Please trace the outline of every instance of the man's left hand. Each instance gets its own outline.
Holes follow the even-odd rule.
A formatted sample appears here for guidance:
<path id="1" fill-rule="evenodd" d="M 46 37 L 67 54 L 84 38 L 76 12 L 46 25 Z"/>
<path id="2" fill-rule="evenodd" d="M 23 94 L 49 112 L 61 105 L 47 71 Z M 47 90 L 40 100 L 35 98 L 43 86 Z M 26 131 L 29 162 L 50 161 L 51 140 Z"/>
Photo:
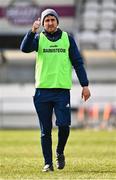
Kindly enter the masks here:
<path id="1" fill-rule="evenodd" d="M 88 100 L 91 95 L 90 91 L 88 87 L 89 86 L 85 86 L 84 88 L 83 86 L 82 93 L 82 99 L 84 99 L 84 101 Z"/>

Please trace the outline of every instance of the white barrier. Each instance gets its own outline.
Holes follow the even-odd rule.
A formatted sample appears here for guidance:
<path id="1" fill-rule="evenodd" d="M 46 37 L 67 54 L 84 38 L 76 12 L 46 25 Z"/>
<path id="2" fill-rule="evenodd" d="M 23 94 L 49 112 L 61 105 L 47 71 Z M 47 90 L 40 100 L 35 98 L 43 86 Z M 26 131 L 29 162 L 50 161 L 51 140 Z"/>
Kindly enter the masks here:
<path id="1" fill-rule="evenodd" d="M 17 84 L 13 85 L 9 85 L 3 84 L 5 85 L 0 85 L 0 127 L 37 127 L 39 123 L 38 122 L 36 114 L 33 103 L 33 97 L 35 90 L 34 85 L 32 84 L 27 84 L 23 85 Z M 107 110 L 108 106 L 105 106 L 109 104 L 116 110 L 116 85 L 112 84 L 108 85 L 106 84 L 100 85 L 102 84 L 96 85 L 90 85 L 91 94 L 91 98 L 86 102 L 82 102 L 81 99 L 81 88 L 79 84 L 77 85 L 73 85 L 72 89 L 71 90 L 71 104 L 72 110 L 74 110 L 79 109 L 80 113 L 81 114 L 75 115 L 76 111 L 72 113 L 72 126 L 76 127 L 76 124 L 78 127 L 78 121 L 84 122 L 86 120 L 93 120 L 94 124 L 98 120 L 102 120 L 107 118 L 108 117 Z M 107 113 L 101 116 L 98 115 L 102 112 L 103 113 Z M 96 107 L 98 108 L 93 108 Z"/>

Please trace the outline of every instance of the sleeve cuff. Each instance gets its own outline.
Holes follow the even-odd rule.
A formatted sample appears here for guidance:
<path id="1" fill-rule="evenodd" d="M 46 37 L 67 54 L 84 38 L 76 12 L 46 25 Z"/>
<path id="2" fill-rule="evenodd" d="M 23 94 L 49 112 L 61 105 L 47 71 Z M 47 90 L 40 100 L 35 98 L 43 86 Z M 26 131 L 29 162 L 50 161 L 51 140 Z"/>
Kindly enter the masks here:
<path id="1" fill-rule="evenodd" d="M 34 33 L 30 30 L 29 29 L 28 35 L 32 37 L 34 37 L 36 33 Z"/>

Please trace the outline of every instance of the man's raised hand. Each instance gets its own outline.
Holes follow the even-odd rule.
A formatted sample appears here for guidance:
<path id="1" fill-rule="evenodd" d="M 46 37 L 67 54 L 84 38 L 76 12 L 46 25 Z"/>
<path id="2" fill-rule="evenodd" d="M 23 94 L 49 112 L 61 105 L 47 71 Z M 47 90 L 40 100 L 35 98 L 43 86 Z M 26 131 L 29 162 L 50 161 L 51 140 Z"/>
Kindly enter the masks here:
<path id="1" fill-rule="evenodd" d="M 33 33 L 37 32 L 37 31 L 39 28 L 41 24 L 40 18 L 37 18 L 39 19 L 35 21 L 32 26 L 32 31 Z"/>

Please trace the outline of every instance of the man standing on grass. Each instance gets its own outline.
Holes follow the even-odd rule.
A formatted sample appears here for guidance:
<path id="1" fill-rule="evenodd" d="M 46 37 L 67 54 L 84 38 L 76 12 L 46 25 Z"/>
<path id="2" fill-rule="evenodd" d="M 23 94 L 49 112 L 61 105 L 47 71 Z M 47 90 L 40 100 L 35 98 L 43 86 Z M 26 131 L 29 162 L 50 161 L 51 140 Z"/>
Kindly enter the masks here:
<path id="1" fill-rule="evenodd" d="M 35 85 L 36 89 L 34 99 L 34 103 L 39 120 L 40 124 L 41 134 L 41 142 L 42 150 L 44 158 L 45 165 L 43 169 L 44 172 L 50 171 L 54 170 L 53 166 L 52 151 L 52 139 L 51 135 L 52 131 L 52 120 L 53 108 L 56 116 L 56 124 L 58 127 L 58 142 L 56 150 L 56 167 L 59 169 L 63 169 L 65 165 L 65 161 L 64 150 L 69 134 L 71 121 L 70 102 L 70 91 L 72 84 L 72 65 L 74 68 L 80 83 L 82 87 L 82 97 L 86 101 L 90 96 L 90 92 L 88 86 L 88 81 L 86 73 L 83 64 L 83 60 L 81 56 L 74 40 L 67 32 L 65 32 L 58 28 L 59 20 L 58 14 L 55 10 L 51 9 L 47 9 L 42 12 L 41 17 L 41 21 L 39 17 L 39 19 L 33 23 L 32 28 L 26 35 L 23 40 L 21 46 L 21 51 L 28 53 L 33 51 L 37 51 L 36 52 Z M 41 24 L 45 29 L 38 35 L 37 31 Z"/>

